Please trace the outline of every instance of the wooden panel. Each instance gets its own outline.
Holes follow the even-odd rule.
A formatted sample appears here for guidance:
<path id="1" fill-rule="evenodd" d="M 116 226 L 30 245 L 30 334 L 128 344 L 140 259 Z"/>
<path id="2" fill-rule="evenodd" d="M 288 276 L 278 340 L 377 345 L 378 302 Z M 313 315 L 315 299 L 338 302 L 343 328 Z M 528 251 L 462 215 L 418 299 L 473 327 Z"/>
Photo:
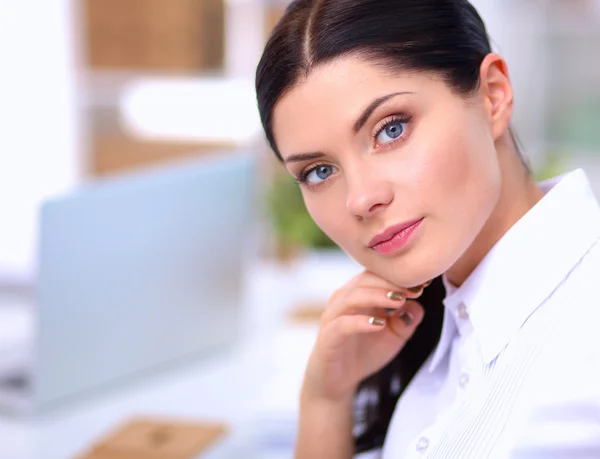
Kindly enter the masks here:
<path id="1" fill-rule="evenodd" d="M 196 457 L 222 438 L 227 432 L 227 427 L 224 423 L 210 422 L 178 422 L 170 420 L 144 419 L 135 419 L 125 425 L 102 441 L 80 459 L 191 459 Z"/>
<path id="2" fill-rule="evenodd" d="M 286 7 L 283 5 L 269 5 L 265 11 L 266 16 L 265 19 L 265 33 L 267 37 L 269 37 L 274 28 L 277 24 L 279 20 L 283 15 L 285 11 Z"/>
<path id="3" fill-rule="evenodd" d="M 116 133 L 92 136 L 92 155 L 91 174 L 95 176 L 103 176 L 151 166 L 158 164 L 165 164 L 178 161 L 187 158 L 195 157 L 233 149 L 233 145 L 198 143 L 180 143 L 143 141 L 121 134 Z"/>
<path id="4" fill-rule="evenodd" d="M 220 69 L 224 61 L 224 0 L 86 0 L 84 11 L 88 65 L 94 69 L 125 69 L 186 72 L 204 70 Z"/>

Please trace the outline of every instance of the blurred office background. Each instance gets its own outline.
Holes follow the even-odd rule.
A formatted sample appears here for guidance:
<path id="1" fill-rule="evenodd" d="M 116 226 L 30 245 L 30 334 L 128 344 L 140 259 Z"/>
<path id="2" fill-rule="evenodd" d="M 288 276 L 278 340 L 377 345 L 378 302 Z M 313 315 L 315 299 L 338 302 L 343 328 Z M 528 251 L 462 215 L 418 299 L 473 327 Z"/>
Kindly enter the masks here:
<path id="1" fill-rule="evenodd" d="M 160 167 L 191 158 L 244 148 L 254 149 L 264 162 L 264 232 L 261 254 L 283 265 L 299 253 L 321 260 L 318 248 L 329 247 L 301 211 L 273 198 L 286 196 L 301 207 L 296 192 L 275 181 L 277 167 L 263 142 L 253 97 L 253 75 L 264 41 L 288 2 L 281 0 L 0 0 L 0 288 L 18 290 L 34 285 L 36 276 L 36 252 L 39 204 L 47 198 L 74 190 L 90 181 Z M 507 58 L 516 91 L 515 129 L 538 177 L 543 178 L 577 167 L 585 167 L 600 195 L 600 27 L 600 0 L 474 0 L 486 21 L 496 49 Z M 302 286 L 311 284 L 306 268 L 296 272 Z M 324 298 L 327 288 L 315 289 L 315 300 Z M 305 228 L 299 236 L 290 227 Z M 283 187 L 269 194 L 270 185 Z M 340 269 L 340 279 L 350 270 Z"/>
<path id="2" fill-rule="evenodd" d="M 0 209 L 3 236 L 0 240 L 0 284 L 29 283 L 35 278 L 35 251 L 37 208 L 41 200 L 96 178 L 159 165 L 236 146 L 261 146 L 261 135 L 251 93 L 255 66 L 268 33 L 288 2 L 279 0 L 27 0 L 1 0 L 0 5 L 0 54 L 2 66 L 0 93 Z M 600 66 L 598 60 L 600 41 L 600 3 L 596 0 L 517 0 L 487 1 L 474 1 L 486 20 L 496 48 L 507 58 L 516 90 L 515 128 L 534 167 L 543 175 L 548 169 L 584 166 L 597 178 L 600 161 Z"/>
<path id="3" fill-rule="evenodd" d="M 235 146 L 260 145 L 261 136 L 251 94 L 253 71 L 266 37 L 288 2 L 281 0 L 0 0 L 0 54 L 2 65 L 0 92 L 0 210 L 2 225 L 0 244 L 0 284 L 30 283 L 35 277 L 35 251 L 37 207 L 42 199 L 73 188 L 89 180 L 205 154 Z M 515 128 L 536 169 L 543 175 L 546 170 L 584 166 L 597 178 L 600 159 L 600 65 L 597 60 L 600 43 L 600 3 L 596 0 L 512 0 L 476 2 L 486 21 L 497 49 L 507 57 L 516 90 Z M 214 119 L 209 116 L 213 111 L 222 114 Z"/>

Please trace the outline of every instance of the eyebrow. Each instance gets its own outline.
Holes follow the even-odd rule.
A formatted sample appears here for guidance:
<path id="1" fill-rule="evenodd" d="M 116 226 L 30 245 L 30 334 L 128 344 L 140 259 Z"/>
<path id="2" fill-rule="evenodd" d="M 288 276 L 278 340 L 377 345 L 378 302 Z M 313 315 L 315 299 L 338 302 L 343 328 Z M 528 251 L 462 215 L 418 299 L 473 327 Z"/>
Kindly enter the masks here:
<path id="1" fill-rule="evenodd" d="M 287 158 L 284 160 L 284 164 L 295 162 L 307 161 L 317 159 L 322 157 L 325 156 L 324 154 L 319 152 L 314 152 L 316 153 L 303 153 L 291 155 Z"/>
<path id="2" fill-rule="evenodd" d="M 361 115 L 353 125 L 353 132 L 356 134 L 362 129 L 374 111 L 382 104 L 390 99 L 395 97 L 399 95 L 403 95 L 414 94 L 414 92 L 403 91 L 405 92 L 399 92 L 393 93 L 380 97 L 376 99 L 368 106 L 364 110 Z"/>
<path id="3" fill-rule="evenodd" d="M 397 96 L 415 94 L 414 92 L 407 91 L 403 91 L 389 94 L 376 99 L 368 106 L 364 110 L 353 126 L 353 131 L 356 135 L 364 126 L 369 118 L 378 107 L 387 101 Z M 313 153 L 303 153 L 291 155 L 288 158 L 284 159 L 284 164 L 313 160 L 321 158 L 326 155 L 318 151 Z"/>

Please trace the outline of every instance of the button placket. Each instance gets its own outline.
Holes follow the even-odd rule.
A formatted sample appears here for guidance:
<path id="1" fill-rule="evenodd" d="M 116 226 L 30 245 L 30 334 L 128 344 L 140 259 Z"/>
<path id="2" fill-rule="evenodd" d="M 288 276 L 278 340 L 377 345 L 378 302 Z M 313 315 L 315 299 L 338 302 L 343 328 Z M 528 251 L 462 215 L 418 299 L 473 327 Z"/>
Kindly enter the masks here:
<path id="1" fill-rule="evenodd" d="M 458 306 L 457 311 L 459 319 L 464 320 L 468 319 L 469 317 L 468 310 L 466 306 L 462 301 Z"/>
<path id="2" fill-rule="evenodd" d="M 469 384 L 470 380 L 470 376 L 469 373 L 462 373 L 459 379 L 459 385 L 461 389 L 466 389 Z"/>

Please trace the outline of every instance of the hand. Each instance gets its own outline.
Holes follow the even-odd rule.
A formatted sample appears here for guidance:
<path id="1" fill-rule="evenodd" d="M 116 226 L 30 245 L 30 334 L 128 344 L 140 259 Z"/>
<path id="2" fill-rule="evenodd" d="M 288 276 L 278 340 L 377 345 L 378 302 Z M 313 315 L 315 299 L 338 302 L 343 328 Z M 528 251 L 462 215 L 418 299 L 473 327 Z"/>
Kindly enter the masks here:
<path id="1" fill-rule="evenodd" d="M 422 306 L 416 301 L 406 300 L 418 298 L 428 284 L 412 289 L 401 288 L 368 271 L 364 271 L 334 293 L 330 299 L 327 307 L 321 318 L 320 330 L 306 369 L 303 390 L 303 396 L 331 401 L 346 400 L 353 395 L 359 383 L 364 379 L 382 368 L 393 359 L 406 343 L 422 320 L 424 312 Z"/>

